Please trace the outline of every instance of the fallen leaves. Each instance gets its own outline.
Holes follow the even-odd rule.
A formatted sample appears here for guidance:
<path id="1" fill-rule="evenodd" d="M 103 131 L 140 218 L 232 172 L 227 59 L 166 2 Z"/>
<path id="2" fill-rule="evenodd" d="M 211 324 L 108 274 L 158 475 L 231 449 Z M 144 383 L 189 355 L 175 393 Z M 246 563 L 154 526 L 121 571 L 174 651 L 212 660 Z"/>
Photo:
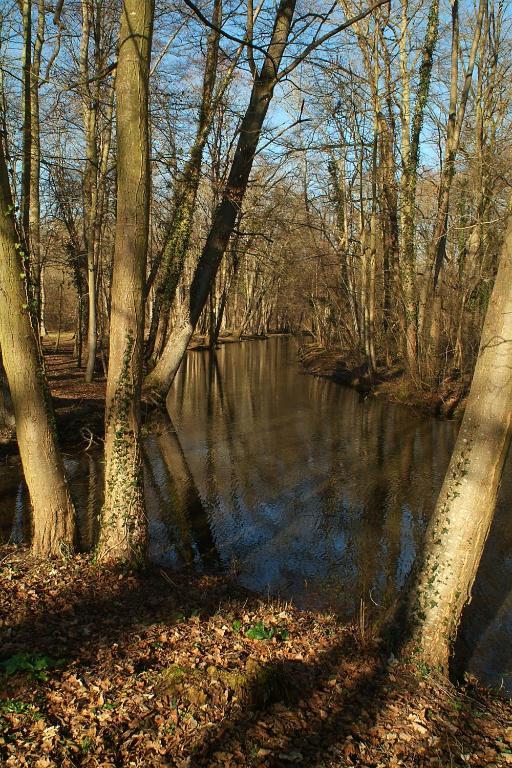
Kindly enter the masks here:
<path id="1" fill-rule="evenodd" d="M 170 581 L 155 571 L 137 575 L 112 572 L 96 566 L 89 557 L 79 556 L 65 562 L 37 563 L 21 551 L 4 547 L 0 592 L 2 654 L 6 659 L 18 655 L 17 669 L 0 677 L 0 762 L 11 768 L 121 768 L 214 768 L 283 768 L 294 765 L 378 767 L 468 765 L 475 766 L 508 765 L 512 759 L 511 705 L 474 688 L 468 698 L 464 689 L 441 691 L 427 680 L 417 680 L 412 671 L 395 664 L 391 674 L 382 664 L 378 645 L 361 649 L 351 628 L 340 626 L 332 616 L 307 613 L 250 595 L 220 576 L 173 573 Z M 45 664 L 43 679 L 33 674 L 39 659 L 59 659 L 59 665 Z"/>

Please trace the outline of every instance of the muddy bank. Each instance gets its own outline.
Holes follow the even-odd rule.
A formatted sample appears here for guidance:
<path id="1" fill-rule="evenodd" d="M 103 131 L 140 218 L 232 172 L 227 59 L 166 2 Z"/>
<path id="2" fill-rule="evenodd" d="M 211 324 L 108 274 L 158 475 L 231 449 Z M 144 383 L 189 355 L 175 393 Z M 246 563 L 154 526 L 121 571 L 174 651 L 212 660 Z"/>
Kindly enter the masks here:
<path id="1" fill-rule="evenodd" d="M 5 547 L 0 550 L 0 636 L 2 647 L 0 666 L 0 760 L 3 765 L 74 768 L 78 766 L 134 766 L 188 768 L 194 766 L 281 768 L 294 764 L 308 766 L 444 766 L 448 765 L 505 766 L 512 761 L 511 703 L 475 684 L 457 687 L 393 660 L 363 623 L 357 628 L 340 624 L 334 615 L 299 611 L 290 604 L 263 599 L 236 586 L 229 577 L 152 569 L 144 573 L 119 572 L 96 565 L 88 555 L 61 561 L 35 562 L 25 550 Z"/>
<path id="2" fill-rule="evenodd" d="M 392 402 L 408 405 L 429 414 L 449 418 L 461 413 L 469 388 L 470 382 L 462 379 L 456 374 L 452 377 L 447 377 L 438 390 L 434 392 L 415 386 L 405 374 L 401 365 L 390 366 L 380 365 L 375 373 L 371 374 L 366 363 L 362 363 L 337 349 L 326 349 L 314 342 L 299 347 L 299 360 L 303 370 L 309 374 L 328 379 L 355 389 L 364 395 L 381 396 Z"/>

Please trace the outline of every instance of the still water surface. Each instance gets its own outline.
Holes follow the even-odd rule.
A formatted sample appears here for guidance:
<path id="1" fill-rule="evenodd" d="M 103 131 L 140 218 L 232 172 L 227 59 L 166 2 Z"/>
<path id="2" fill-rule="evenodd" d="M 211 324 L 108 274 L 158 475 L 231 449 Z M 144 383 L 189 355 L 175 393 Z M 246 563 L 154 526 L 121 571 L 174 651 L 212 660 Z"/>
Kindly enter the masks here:
<path id="1" fill-rule="evenodd" d="M 215 353 L 189 352 L 169 397 L 168 407 L 175 430 L 145 439 L 145 483 L 150 521 L 151 559 L 176 568 L 185 564 L 233 570 L 242 584 L 263 593 L 278 594 L 304 607 L 334 608 L 344 619 L 357 618 L 361 598 L 375 617 L 387 607 L 403 585 L 419 548 L 455 442 L 457 423 L 433 419 L 371 397 L 363 400 L 356 392 L 303 374 L 297 368 L 297 346 L 295 340 L 278 336 L 265 342 L 248 342 L 224 346 Z M 509 460 L 502 486 L 497 512 L 469 606 L 463 620 L 458 655 L 475 675 L 512 693 L 512 473 Z M 97 533 L 96 512 L 101 504 L 102 482 L 101 454 L 91 451 L 65 459 L 79 511 L 83 547 L 93 546 Z M 0 468 L 0 521 L 2 540 L 23 541 L 28 532 L 27 495 L 16 467 Z"/>

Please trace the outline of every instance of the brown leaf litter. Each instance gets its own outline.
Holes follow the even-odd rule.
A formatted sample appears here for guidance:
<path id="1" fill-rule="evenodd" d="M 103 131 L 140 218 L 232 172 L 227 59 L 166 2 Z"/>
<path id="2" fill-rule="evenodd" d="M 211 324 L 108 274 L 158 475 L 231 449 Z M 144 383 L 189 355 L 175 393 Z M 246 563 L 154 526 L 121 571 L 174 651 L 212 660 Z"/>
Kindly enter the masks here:
<path id="1" fill-rule="evenodd" d="M 26 550 L 4 546 L 0 552 L 0 624 L 2 668 L 0 675 L 0 764 L 11 767 L 164 768 L 224 767 L 284 768 L 288 766 L 386 768 L 424 766 L 512 766 L 512 710 L 510 702 L 475 684 L 459 687 L 396 663 L 388 664 L 378 641 L 360 644 L 356 629 L 339 624 L 334 616 L 307 612 L 245 592 L 224 576 L 165 572 L 153 568 L 144 573 L 128 573 L 96 566 L 91 556 L 80 555 L 65 561 L 34 561 Z"/>

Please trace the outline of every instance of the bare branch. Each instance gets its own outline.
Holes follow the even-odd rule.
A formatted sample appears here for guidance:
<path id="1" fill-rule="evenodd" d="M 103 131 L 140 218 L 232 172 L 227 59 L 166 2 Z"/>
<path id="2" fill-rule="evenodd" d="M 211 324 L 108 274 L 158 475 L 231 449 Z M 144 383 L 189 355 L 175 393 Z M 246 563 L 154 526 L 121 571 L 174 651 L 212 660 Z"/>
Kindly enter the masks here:
<path id="1" fill-rule="evenodd" d="M 379 0 L 365 10 L 347 20 L 330 31 L 307 46 L 301 54 L 294 59 L 294 61 L 279 74 L 278 79 L 281 80 L 291 73 L 311 53 L 324 43 L 341 32 L 367 17 L 374 11 L 383 5 L 390 3 L 390 0 Z"/>

